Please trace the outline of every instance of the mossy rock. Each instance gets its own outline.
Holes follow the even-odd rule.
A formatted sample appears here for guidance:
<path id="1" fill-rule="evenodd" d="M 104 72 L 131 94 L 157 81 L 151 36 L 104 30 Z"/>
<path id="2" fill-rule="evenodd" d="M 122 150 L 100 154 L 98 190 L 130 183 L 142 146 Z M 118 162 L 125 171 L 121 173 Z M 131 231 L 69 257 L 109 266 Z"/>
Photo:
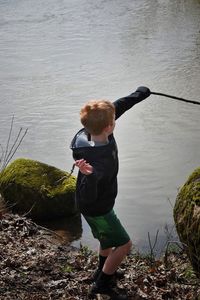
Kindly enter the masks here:
<path id="1" fill-rule="evenodd" d="M 0 192 L 8 207 L 12 207 L 12 210 L 17 213 L 22 214 L 29 212 L 28 214 L 31 218 L 44 220 L 57 218 L 60 217 L 71 216 L 77 213 L 77 210 L 74 197 L 76 180 L 74 176 L 67 177 L 69 173 L 60 170 L 52 166 L 36 161 L 28 159 L 17 159 L 0 173 Z"/>
<path id="2" fill-rule="evenodd" d="M 200 279 L 200 167 L 194 171 L 180 190 L 177 197 L 174 209 L 174 218 L 176 226 L 177 232 L 182 243 L 186 244 L 186 249 L 192 265 L 195 272 Z"/>

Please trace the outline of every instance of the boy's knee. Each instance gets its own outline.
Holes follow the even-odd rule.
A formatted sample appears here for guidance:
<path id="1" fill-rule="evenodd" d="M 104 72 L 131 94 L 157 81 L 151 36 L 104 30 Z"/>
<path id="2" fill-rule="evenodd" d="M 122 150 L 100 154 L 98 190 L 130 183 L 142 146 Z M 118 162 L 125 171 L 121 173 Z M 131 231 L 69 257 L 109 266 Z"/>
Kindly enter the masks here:
<path id="1" fill-rule="evenodd" d="M 124 253 L 124 255 L 127 255 L 130 251 L 132 247 L 132 242 L 130 239 L 127 243 L 119 247 L 121 248 L 121 249 Z"/>

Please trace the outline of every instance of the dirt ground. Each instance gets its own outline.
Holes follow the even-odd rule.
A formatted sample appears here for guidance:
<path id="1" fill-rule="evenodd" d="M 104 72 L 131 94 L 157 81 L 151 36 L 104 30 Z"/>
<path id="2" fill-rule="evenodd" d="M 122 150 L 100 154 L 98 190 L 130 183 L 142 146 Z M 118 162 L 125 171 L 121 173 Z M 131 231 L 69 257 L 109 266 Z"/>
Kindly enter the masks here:
<path id="1" fill-rule="evenodd" d="M 11 214 L 4 214 L 0 220 L 0 299 L 5 300 L 18 300 L 23 299 L 34 300 L 53 299 L 83 300 L 88 299 L 88 290 L 91 284 L 90 277 L 96 268 L 97 260 L 97 254 L 93 252 L 87 247 L 74 248 L 66 245 L 60 245 L 55 241 L 55 237 L 53 233 L 39 226 L 27 218 Z M 161 299 L 168 300 L 192 300 L 200 300 L 200 289 L 199 282 L 195 276 L 185 254 L 183 253 L 172 253 L 167 256 L 165 260 L 157 260 L 153 262 L 148 258 L 135 253 L 128 256 L 121 266 L 125 271 L 125 275 L 118 283 L 118 289 L 127 294 L 130 299 L 140 300 L 145 299 L 157 300 Z M 97 299 L 111 299 L 107 296 L 97 296 Z"/>

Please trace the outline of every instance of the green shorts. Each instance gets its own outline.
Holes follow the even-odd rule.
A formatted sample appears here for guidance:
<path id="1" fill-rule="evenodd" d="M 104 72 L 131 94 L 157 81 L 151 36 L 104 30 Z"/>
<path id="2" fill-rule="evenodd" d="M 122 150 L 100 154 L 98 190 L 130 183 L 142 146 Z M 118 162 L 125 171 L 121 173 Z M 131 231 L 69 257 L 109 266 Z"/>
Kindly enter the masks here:
<path id="1" fill-rule="evenodd" d="M 110 212 L 106 214 L 101 216 L 93 217 L 84 216 L 92 231 L 94 238 L 98 239 L 100 243 L 102 250 L 109 248 L 121 246 L 127 243 L 130 239 L 129 235 L 128 234 L 120 222 L 115 213 L 113 209 Z"/>

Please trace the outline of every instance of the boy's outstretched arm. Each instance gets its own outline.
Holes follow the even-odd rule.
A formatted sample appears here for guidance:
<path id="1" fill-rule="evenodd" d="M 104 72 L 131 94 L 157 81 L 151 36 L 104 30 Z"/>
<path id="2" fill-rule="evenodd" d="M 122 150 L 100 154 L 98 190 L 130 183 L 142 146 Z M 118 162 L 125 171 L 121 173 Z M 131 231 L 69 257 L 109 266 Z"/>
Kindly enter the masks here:
<path id="1" fill-rule="evenodd" d="M 131 108 L 131 107 L 140 102 L 146 98 L 150 96 L 151 92 L 149 88 L 142 86 L 140 87 L 138 87 L 136 91 L 128 96 L 124 97 L 119 99 L 114 102 L 113 103 L 115 107 L 115 119 L 118 119 L 123 113 Z"/>

